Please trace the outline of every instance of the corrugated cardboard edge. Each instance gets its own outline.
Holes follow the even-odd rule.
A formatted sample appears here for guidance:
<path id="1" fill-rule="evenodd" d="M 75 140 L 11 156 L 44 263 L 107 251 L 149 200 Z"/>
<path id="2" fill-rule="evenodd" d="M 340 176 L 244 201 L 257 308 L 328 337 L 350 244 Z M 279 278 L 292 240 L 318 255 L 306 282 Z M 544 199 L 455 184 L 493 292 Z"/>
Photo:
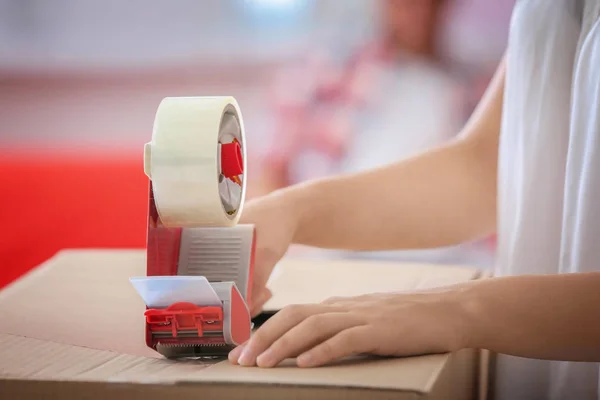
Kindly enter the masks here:
<path id="1" fill-rule="evenodd" d="M 0 398 L 13 399 L 69 399 L 104 400 L 108 397 L 114 399 L 143 400 L 161 400 L 175 398 L 179 400 L 207 400 L 211 399 L 220 400 L 226 399 L 235 400 L 278 400 L 282 399 L 331 400 L 361 400 L 365 399 L 380 400 L 419 400 L 423 398 L 419 395 L 405 392 L 401 393 L 382 390 L 376 391 L 361 389 L 301 387 L 279 386 L 273 385 L 266 392 L 263 385 L 235 385 L 199 383 L 192 386 L 182 385 L 168 386 L 156 384 L 148 384 L 142 391 L 137 385 L 125 383 L 30 381 L 25 387 L 21 382 L 12 380 L 5 380 L 0 387 Z M 85 397 L 81 397 L 76 394 L 85 391 Z"/>
<path id="2" fill-rule="evenodd" d="M 293 398 L 314 400 L 323 399 L 360 399 L 364 398 L 383 399 L 416 400 L 424 398 L 422 393 L 408 390 L 399 391 L 387 388 L 358 387 L 315 384 L 315 385 L 255 382 L 218 382 L 198 379 L 211 365 L 204 368 L 193 362 L 189 362 L 188 374 L 181 375 L 182 361 L 173 362 L 75 346 L 12 335 L 2 334 L 0 338 L 0 355 L 4 360 L 11 359 L 19 369 L 19 363 L 25 367 L 29 359 L 37 357 L 47 361 L 26 377 L 0 371 L 0 398 L 81 398 L 84 392 L 86 399 L 105 399 L 105 397 L 149 400 L 176 397 L 180 399 L 214 398 L 241 399 L 277 399 L 290 396 L 293 390 Z M 70 353 L 75 353 L 74 359 L 85 359 L 81 364 L 64 362 L 71 357 Z M 93 367 L 89 366 L 91 359 Z"/>
<path id="3" fill-rule="evenodd" d="M 177 362 L 164 359 L 147 357 L 85 347 L 9 334 L 0 334 L 0 359 L 4 362 L 10 362 L 11 370 L 0 370 L 0 379 L 10 379 L 22 381 L 37 380 L 127 382 L 164 384 L 176 383 L 178 378 L 197 374 L 215 364 L 215 362 L 200 363 L 196 362 Z M 32 361 L 36 368 L 31 367 Z"/>
<path id="4" fill-rule="evenodd" d="M 401 390 L 375 386 L 343 386 L 318 383 L 311 384 L 286 382 L 277 383 L 203 379 L 204 373 L 219 364 L 198 368 L 197 363 L 189 362 L 188 374 L 181 374 L 182 363 L 122 354 L 109 351 L 92 349 L 11 335 L 0 335 L 0 354 L 3 359 L 9 359 L 26 366 L 28 358 L 37 357 L 48 361 L 26 377 L 0 372 L 0 398 L 52 398 L 73 397 L 74 393 L 84 391 L 86 398 L 99 399 L 103 396 L 117 396 L 121 398 L 135 398 L 154 399 L 157 392 L 185 399 L 201 395 L 203 399 L 209 398 L 256 399 L 278 399 L 293 394 L 293 398 L 314 400 L 335 398 L 344 399 L 364 398 L 383 399 L 474 399 L 477 382 L 473 378 L 478 364 L 471 359 L 478 357 L 474 349 L 470 349 L 442 356 L 447 357 L 436 373 L 431 375 L 426 392 L 408 389 Z M 75 351 L 74 359 L 85 360 L 82 364 L 64 362 Z M 17 341 L 17 348 L 11 347 L 11 341 Z M 141 397 L 140 393 L 150 394 Z M 52 352 L 54 356 L 48 357 Z"/>
<path id="5" fill-rule="evenodd" d="M 363 364 L 363 373 L 371 377 L 363 380 L 361 376 L 352 379 L 358 372 L 350 366 L 357 361 L 335 363 L 319 368 L 297 370 L 294 366 L 293 360 L 288 360 L 282 365 L 277 368 L 269 370 L 254 368 L 244 368 L 238 369 L 226 363 L 221 363 L 207 369 L 193 380 L 217 383 L 236 383 L 241 384 L 254 383 L 268 386 L 275 382 L 282 385 L 320 387 L 333 387 L 355 388 L 377 390 L 391 390 L 399 392 L 412 392 L 425 397 L 431 392 L 439 379 L 440 374 L 450 373 L 458 376 L 466 370 L 454 367 L 456 362 L 467 361 L 470 369 L 477 365 L 477 353 L 470 348 L 459 352 L 447 354 L 429 355 L 418 357 L 410 357 L 405 359 L 387 358 L 379 359 L 375 357 L 365 361 L 371 365 Z M 460 378 L 469 381 L 471 387 L 475 389 L 477 382 L 475 369 Z M 461 398 L 476 399 L 475 390 L 471 390 L 470 396 Z M 427 372 L 416 373 L 423 378 L 413 376 L 415 371 L 423 371 L 425 367 Z"/>

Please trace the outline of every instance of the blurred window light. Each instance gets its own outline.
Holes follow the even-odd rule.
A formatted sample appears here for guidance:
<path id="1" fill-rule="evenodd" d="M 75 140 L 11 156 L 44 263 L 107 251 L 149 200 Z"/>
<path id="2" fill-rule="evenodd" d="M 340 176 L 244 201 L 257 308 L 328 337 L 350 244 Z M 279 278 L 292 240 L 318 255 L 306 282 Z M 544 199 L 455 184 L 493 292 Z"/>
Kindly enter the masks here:
<path id="1" fill-rule="evenodd" d="M 278 9 L 283 9 L 283 10 L 296 8 L 302 5 L 302 3 L 306 3 L 302 0 L 245 0 L 246 3 L 257 8 Z"/>
<path id="2" fill-rule="evenodd" d="M 305 27 L 310 17 L 314 0 L 242 0 L 242 7 L 245 21 L 248 26 L 263 33 L 272 32 L 276 30 L 278 35 L 285 35 L 296 31 Z M 278 38 L 283 40 L 283 37 Z"/>
<path id="3" fill-rule="evenodd" d="M 244 10 L 251 15 L 276 18 L 280 18 L 284 17 L 289 18 L 296 18 L 300 17 L 308 10 L 311 0 L 243 0 Z"/>

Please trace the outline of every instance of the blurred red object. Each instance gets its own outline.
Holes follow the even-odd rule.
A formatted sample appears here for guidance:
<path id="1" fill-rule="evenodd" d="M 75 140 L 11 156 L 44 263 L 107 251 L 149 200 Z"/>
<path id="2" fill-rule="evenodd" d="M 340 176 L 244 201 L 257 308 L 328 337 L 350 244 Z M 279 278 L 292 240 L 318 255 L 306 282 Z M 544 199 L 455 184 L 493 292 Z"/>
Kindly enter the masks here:
<path id="1" fill-rule="evenodd" d="M 148 181 L 143 172 L 143 162 L 141 154 L 102 157 L 83 153 L 79 155 L 67 154 L 40 155 L 36 154 L 4 155 L 0 153 L 0 182 L 1 186 L 0 215 L 3 229 L 0 233 L 0 289 L 52 256 L 61 249 L 70 248 L 141 248 L 145 247 L 148 195 Z"/>

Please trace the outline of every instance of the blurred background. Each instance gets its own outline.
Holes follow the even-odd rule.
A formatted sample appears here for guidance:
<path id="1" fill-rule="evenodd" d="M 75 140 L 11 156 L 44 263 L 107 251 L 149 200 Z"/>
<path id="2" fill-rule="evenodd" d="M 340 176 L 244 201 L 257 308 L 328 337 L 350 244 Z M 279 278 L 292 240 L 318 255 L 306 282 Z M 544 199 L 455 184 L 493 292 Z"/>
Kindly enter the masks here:
<path id="1" fill-rule="evenodd" d="M 249 198 L 313 177 L 359 170 L 398 160 L 443 142 L 457 133 L 482 94 L 505 47 L 513 0 L 219 0 L 178 0 L 150 2 L 139 0 L 0 0 L 0 216 L 3 226 L 0 236 L 0 288 L 64 248 L 144 248 L 148 184 L 142 170 L 142 146 L 150 140 L 154 113 L 161 98 L 168 96 L 234 95 L 238 100 L 244 117 L 249 155 Z M 397 252 L 358 254 L 328 252 L 327 257 L 373 257 L 488 266 L 492 261 L 495 243 L 492 239 L 424 252 Z"/>

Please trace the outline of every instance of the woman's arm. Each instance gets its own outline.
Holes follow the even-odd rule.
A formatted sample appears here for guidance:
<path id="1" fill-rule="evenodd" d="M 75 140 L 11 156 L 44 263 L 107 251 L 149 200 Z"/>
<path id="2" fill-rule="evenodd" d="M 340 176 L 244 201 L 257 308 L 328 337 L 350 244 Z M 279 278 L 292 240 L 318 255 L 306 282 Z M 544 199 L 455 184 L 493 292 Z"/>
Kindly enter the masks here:
<path id="1" fill-rule="evenodd" d="M 356 174 L 318 180 L 281 189 L 246 204 L 240 222 L 255 225 L 257 234 L 256 263 L 251 313 L 255 314 L 271 294 L 264 288 L 275 264 L 283 257 L 291 243 L 338 249 L 372 250 L 431 248 L 455 244 L 487 235 L 494 230 L 496 217 L 496 182 L 498 141 L 502 108 L 505 64 L 503 60 L 483 99 L 459 137 L 451 143 L 418 156 L 381 168 Z"/>
<path id="2" fill-rule="evenodd" d="M 233 350 L 229 356 L 231 362 L 249 366 L 273 367 L 286 358 L 297 356 L 297 364 L 302 367 L 319 366 L 349 355 L 364 353 L 392 356 L 405 356 L 455 351 L 465 348 L 484 348 L 494 352 L 530 358 L 572 361 L 600 362 L 600 321 L 598 310 L 600 302 L 600 272 L 591 273 L 493 278 L 416 292 L 375 294 L 356 297 L 331 299 L 320 304 L 299 305 L 286 307 L 266 322 L 247 343 Z"/>
<path id="3" fill-rule="evenodd" d="M 496 182 L 498 141 L 502 108 L 505 66 L 503 61 L 484 97 L 458 139 L 448 144 L 410 159 L 377 169 L 352 175 L 332 177 L 290 187 L 279 192 L 296 219 L 295 243 L 327 248 L 362 250 L 380 250 L 410 248 L 426 248 L 450 245 L 484 236 L 494 230 L 496 215 Z"/>
<path id="4" fill-rule="evenodd" d="M 458 297 L 463 306 L 466 338 L 464 347 L 485 348 L 501 353 L 530 358 L 577 361 L 600 361 L 600 272 L 572 274 L 521 276 L 489 279 L 466 284 Z"/>

